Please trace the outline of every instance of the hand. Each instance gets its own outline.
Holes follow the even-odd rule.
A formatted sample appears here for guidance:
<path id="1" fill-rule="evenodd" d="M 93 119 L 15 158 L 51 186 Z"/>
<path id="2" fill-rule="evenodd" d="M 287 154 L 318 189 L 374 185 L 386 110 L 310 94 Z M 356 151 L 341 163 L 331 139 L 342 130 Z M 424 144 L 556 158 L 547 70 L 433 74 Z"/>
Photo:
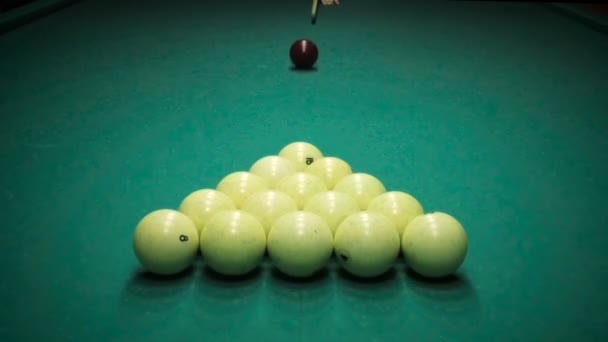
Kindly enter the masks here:
<path id="1" fill-rule="evenodd" d="M 322 4 L 325 5 L 334 5 L 332 4 L 340 5 L 339 0 L 322 0 Z"/>

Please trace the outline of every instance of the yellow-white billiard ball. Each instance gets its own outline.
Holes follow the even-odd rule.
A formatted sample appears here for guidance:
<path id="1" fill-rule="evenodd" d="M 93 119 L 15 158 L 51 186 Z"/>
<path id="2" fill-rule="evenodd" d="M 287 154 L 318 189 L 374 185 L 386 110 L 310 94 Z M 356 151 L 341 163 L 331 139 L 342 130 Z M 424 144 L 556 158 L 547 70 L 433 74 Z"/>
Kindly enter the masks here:
<path id="1" fill-rule="evenodd" d="M 286 158 L 294 162 L 296 166 L 298 171 L 304 171 L 307 166 L 313 164 L 315 161 L 324 157 L 322 152 L 318 148 L 312 144 L 307 142 L 294 142 L 287 145 L 281 149 L 278 155 L 282 157 Z"/>
<path id="2" fill-rule="evenodd" d="M 359 277 L 375 277 L 384 274 L 393 266 L 399 254 L 400 246 L 400 238 L 393 222 L 382 214 L 364 211 L 349 215 L 339 226 L 334 237 L 334 250 L 340 265 L 348 272 Z"/>
<path id="3" fill-rule="evenodd" d="M 416 217 L 424 214 L 423 207 L 416 198 L 406 193 L 398 191 L 390 191 L 382 194 L 374 198 L 368 205 L 368 211 L 373 212 L 377 212 L 382 214 L 393 220 L 397 228 L 399 235 L 402 236 L 405 229 L 410 221 Z"/>
<path id="4" fill-rule="evenodd" d="M 431 278 L 441 278 L 455 273 L 464 261 L 468 250 L 468 239 L 464 227 L 451 215 L 440 212 L 433 212 L 413 219 L 406 228 L 402 237 L 402 248 L 406 263 L 418 274 Z"/>
<path id="5" fill-rule="evenodd" d="M 325 157 L 317 160 L 306 168 L 305 172 L 313 174 L 321 178 L 330 190 L 344 177 L 353 173 L 351 166 L 342 159 L 334 157 Z"/>
<path id="6" fill-rule="evenodd" d="M 223 275 L 234 276 L 247 274 L 259 265 L 264 255 L 266 248 L 266 234 L 262 225 L 254 216 L 246 212 L 238 210 L 220 212 L 213 216 L 202 231 L 200 239 L 200 250 L 206 264 L 215 271 Z"/>
<path id="7" fill-rule="evenodd" d="M 276 190 L 284 192 L 294 199 L 299 209 L 303 208 L 307 200 L 312 196 L 320 192 L 323 192 L 328 190 L 322 179 L 314 175 L 303 172 L 297 172 L 292 175 L 287 176 L 281 179 L 277 184 L 275 188 Z"/>
<path id="8" fill-rule="evenodd" d="M 267 156 L 260 159 L 253 164 L 249 171 L 250 172 L 264 178 L 268 183 L 270 188 L 273 188 L 280 179 L 296 172 L 297 168 L 295 163 L 288 159 L 280 156 Z"/>
<path id="9" fill-rule="evenodd" d="M 322 218 L 315 214 L 302 211 L 298 211 L 283 215 L 275 221 L 268 236 L 268 253 L 274 266 L 283 273 L 293 277 L 307 277 L 311 276 L 323 268 L 330 260 L 333 249 L 333 236 L 327 224 Z"/>
<path id="10" fill-rule="evenodd" d="M 202 189 L 193 192 L 184 198 L 180 205 L 179 210 L 190 218 L 194 222 L 197 227 L 199 235 L 206 224 L 216 213 L 225 210 L 235 210 L 236 207 L 233 201 L 225 194 L 219 191 L 211 189 Z"/>
<path id="11" fill-rule="evenodd" d="M 361 210 L 367 210 L 369 202 L 374 198 L 387 191 L 384 186 L 376 177 L 369 174 L 363 173 L 354 173 L 343 178 L 336 184 L 333 190 L 346 193 L 354 197 L 357 201 Z"/>
<path id="12" fill-rule="evenodd" d="M 265 229 L 266 234 L 268 234 L 274 221 L 279 217 L 290 212 L 294 212 L 298 210 L 296 203 L 290 196 L 283 192 L 272 190 L 265 190 L 252 195 L 243 203 L 242 210 L 255 216 Z"/>
<path id="13" fill-rule="evenodd" d="M 161 275 L 171 275 L 179 273 L 190 267 L 195 259 L 198 250 L 199 236 L 196 226 L 193 221 L 184 214 L 178 211 L 169 209 L 161 209 L 152 212 L 143 217 L 136 227 L 133 240 L 134 253 L 141 264 L 147 271 Z"/>
<path id="14" fill-rule="evenodd" d="M 355 199 L 351 196 L 345 193 L 332 191 L 318 193 L 309 198 L 304 208 L 304 211 L 310 212 L 318 215 L 325 220 L 334 235 L 338 227 L 346 217 L 360 211 L 359 206 Z"/>
<path id="15" fill-rule="evenodd" d="M 261 177 L 250 172 L 238 171 L 225 176 L 219 183 L 215 189 L 227 195 L 234 203 L 237 209 L 240 209 L 245 200 L 250 196 L 256 192 L 269 189 L 269 185 L 267 181 Z"/>

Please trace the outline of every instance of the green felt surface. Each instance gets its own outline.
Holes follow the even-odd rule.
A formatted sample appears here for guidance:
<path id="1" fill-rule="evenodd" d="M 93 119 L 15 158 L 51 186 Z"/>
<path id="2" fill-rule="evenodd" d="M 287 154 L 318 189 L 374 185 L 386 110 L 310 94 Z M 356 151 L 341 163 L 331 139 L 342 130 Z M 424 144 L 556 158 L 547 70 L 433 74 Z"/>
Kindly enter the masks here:
<path id="1" fill-rule="evenodd" d="M 608 40 L 606 35 L 541 5 L 523 3 L 447 2 L 442 5 L 394 1 L 344 1 L 340 7 L 321 8 L 315 27 L 310 24 L 310 1 L 218 2 L 194 1 L 84 1 L 0 36 L 0 171 L 2 276 L 1 281 L 0 341 L 83 341 L 248 340 L 449 341 L 600 340 L 608 337 L 606 307 L 608 153 Z M 202 260 L 185 276 L 168 281 L 142 276 L 130 245 L 134 228 L 143 215 L 158 208 L 176 208 L 184 196 L 195 189 L 213 187 L 228 173 L 247 169 L 258 159 L 297 139 L 314 143 L 327 155 L 342 157 L 357 171 L 375 174 L 389 189 L 406 191 L 417 197 L 428 211 L 444 211 L 458 217 L 469 233 L 470 252 L 456 280 L 440 283 L 422 282 L 406 272 L 402 260 L 386 277 L 369 283 L 350 279 L 331 265 L 327 272 L 308 282 L 293 282 L 276 275 L 267 261 L 257 274 L 234 282 L 207 273 Z M 306 36 L 318 43 L 320 54 L 317 72 L 291 72 L 287 53 L 292 40 Z"/>

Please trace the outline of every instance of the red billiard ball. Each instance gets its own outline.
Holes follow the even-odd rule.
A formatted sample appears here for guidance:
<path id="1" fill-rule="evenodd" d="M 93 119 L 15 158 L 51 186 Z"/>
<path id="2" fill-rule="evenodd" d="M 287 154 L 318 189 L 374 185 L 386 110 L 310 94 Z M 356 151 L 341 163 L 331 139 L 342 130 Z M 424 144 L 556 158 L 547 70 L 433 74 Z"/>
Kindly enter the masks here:
<path id="1" fill-rule="evenodd" d="M 290 58 L 296 69 L 309 69 L 313 67 L 316 62 L 318 58 L 318 49 L 315 43 L 310 40 L 306 39 L 300 39 L 295 41 L 292 45 L 290 49 Z"/>

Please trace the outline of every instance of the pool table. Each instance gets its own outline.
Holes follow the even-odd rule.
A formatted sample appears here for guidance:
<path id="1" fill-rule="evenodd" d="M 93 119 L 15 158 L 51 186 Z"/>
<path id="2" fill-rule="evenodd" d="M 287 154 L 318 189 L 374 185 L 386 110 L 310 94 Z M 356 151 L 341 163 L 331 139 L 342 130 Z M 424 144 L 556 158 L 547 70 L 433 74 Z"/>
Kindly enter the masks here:
<path id="1" fill-rule="evenodd" d="M 65 3 L 34 17 L 28 10 L 41 4 L 38 0 L 2 14 L 6 25 L 0 39 L 0 178 L 2 263 L 0 341 L 601 341 L 608 336 L 608 33 L 547 3 L 465 1 L 429 2 L 387 0 L 349 1 L 320 8 L 315 26 L 311 23 L 311 1 L 146 1 L 90 0 Z M 309 280 L 293 280 L 280 275 L 267 258 L 254 273 L 236 279 L 217 276 L 200 259 L 180 276 L 160 277 L 143 272 L 132 250 L 134 226 L 146 214 L 160 208 L 176 209 L 184 197 L 196 189 L 213 188 L 229 173 L 248 170 L 255 161 L 295 141 L 310 141 L 326 155 L 342 158 L 356 171 L 374 175 L 391 191 L 404 191 L 416 197 L 427 212 L 447 212 L 463 223 L 470 245 L 464 264 L 453 277 L 432 281 L 415 275 L 400 256 L 392 269 L 379 278 L 364 280 L 348 276 L 333 259 L 325 270 Z M 289 63 L 289 46 L 298 38 L 311 38 L 319 47 L 319 58 L 314 70 L 296 72 Z"/>

